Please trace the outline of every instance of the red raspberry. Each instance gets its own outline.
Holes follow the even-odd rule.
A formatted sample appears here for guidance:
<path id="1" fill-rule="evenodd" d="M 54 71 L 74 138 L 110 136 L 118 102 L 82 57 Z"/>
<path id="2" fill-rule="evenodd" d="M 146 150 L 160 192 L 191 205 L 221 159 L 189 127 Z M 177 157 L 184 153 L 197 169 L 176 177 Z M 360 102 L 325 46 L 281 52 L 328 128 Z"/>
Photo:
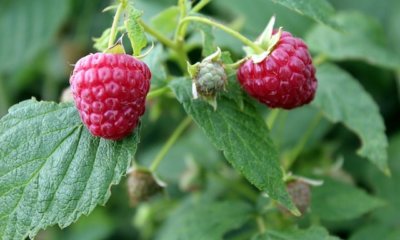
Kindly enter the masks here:
<path id="1" fill-rule="evenodd" d="M 317 81 L 315 75 L 315 69 L 312 63 L 312 59 L 306 45 L 301 39 L 293 37 L 289 32 L 282 31 L 282 35 L 272 51 L 265 59 L 258 63 L 254 63 L 252 59 L 247 60 L 244 64 L 241 65 L 237 73 L 237 78 L 244 89 L 247 93 L 261 102 L 272 108 L 279 108 L 290 109 L 301 106 L 310 102 L 313 100 L 317 86 Z"/>
<path id="2" fill-rule="evenodd" d="M 119 54 L 95 53 L 81 58 L 76 64 L 70 80 L 71 87 L 75 103 L 83 122 L 93 135 L 108 139 L 117 140 L 129 135 L 137 125 L 140 117 L 145 112 L 145 101 L 150 85 L 151 72 L 146 64 L 129 55 Z"/>

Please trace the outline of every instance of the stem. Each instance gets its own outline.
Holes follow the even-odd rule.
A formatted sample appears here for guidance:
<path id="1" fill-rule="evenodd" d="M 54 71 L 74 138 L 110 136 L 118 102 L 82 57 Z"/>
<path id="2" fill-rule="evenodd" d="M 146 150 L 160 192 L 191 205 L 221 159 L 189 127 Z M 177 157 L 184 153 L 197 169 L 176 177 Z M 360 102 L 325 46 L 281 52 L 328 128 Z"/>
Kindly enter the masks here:
<path id="1" fill-rule="evenodd" d="M 177 44 L 179 45 L 181 44 L 186 33 L 186 27 L 184 23 L 182 26 L 179 24 L 178 23 L 178 27 L 175 33 L 174 39 Z M 185 0 L 180 0 L 178 1 L 179 11 L 180 9 L 179 23 L 181 23 L 181 22 L 187 15 L 185 4 Z"/>
<path id="2" fill-rule="evenodd" d="M 280 112 L 280 110 L 278 109 L 272 109 L 268 115 L 266 121 L 268 126 L 270 130 L 272 130 L 276 120 Z"/>
<path id="3" fill-rule="evenodd" d="M 210 2 L 212 0 L 202 0 L 198 3 L 197 3 L 195 7 L 192 8 L 194 9 L 190 10 L 194 13 L 198 12 Z"/>
<path id="4" fill-rule="evenodd" d="M 163 159 L 173 145 L 178 139 L 183 132 L 189 125 L 191 121 L 190 117 L 187 116 L 179 125 L 174 131 L 165 144 L 157 155 L 154 159 L 149 169 L 150 169 L 151 172 L 157 171 L 156 170 Z"/>
<path id="5" fill-rule="evenodd" d="M 147 100 L 151 100 L 159 96 L 160 96 L 169 91 L 169 87 L 163 87 L 156 89 L 149 92 L 147 96 Z"/>
<path id="6" fill-rule="evenodd" d="M 323 63 L 328 60 L 328 57 L 327 56 L 323 54 L 320 54 L 316 56 L 313 60 L 314 66 L 317 66 L 322 64 Z"/>
<path id="7" fill-rule="evenodd" d="M 257 224 L 259 229 L 259 231 L 261 234 L 265 232 L 266 230 L 264 219 L 263 220 L 262 216 L 257 216 L 256 219 Z"/>
<path id="8" fill-rule="evenodd" d="M 115 38 L 117 27 L 119 20 L 123 10 L 123 5 L 121 2 L 118 6 L 116 13 L 114 16 L 109 40 L 108 45 L 109 48 L 113 46 Z"/>
<path id="9" fill-rule="evenodd" d="M 256 53 L 260 53 L 264 52 L 264 50 L 253 42 L 238 32 L 224 25 L 211 20 L 206 18 L 194 16 L 189 16 L 184 18 L 180 21 L 180 22 L 178 26 L 178 35 L 181 35 L 181 31 L 183 31 L 185 23 L 190 21 L 199 22 L 218 28 L 223 31 L 231 35 L 242 42 L 243 43 L 253 49 Z"/>
<path id="10" fill-rule="evenodd" d="M 173 42 L 169 39 L 161 34 L 156 30 L 151 27 L 145 23 L 144 23 L 142 19 L 138 19 L 138 23 L 142 26 L 144 30 L 155 38 L 160 42 L 166 46 L 173 49 L 176 49 L 176 46 L 174 42 Z"/>
<path id="11" fill-rule="evenodd" d="M 294 148 L 289 154 L 285 165 L 284 166 L 286 170 L 290 168 L 304 148 L 315 128 L 319 123 L 322 117 L 321 111 L 315 115 L 315 116 L 308 127 L 306 131 L 300 140 Z"/>

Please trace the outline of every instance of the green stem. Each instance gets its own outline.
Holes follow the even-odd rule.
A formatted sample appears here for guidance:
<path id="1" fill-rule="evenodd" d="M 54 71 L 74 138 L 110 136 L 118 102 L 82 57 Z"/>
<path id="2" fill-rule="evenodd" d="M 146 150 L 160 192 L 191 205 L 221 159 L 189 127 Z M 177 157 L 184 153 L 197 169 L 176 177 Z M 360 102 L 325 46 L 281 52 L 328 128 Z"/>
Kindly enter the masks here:
<path id="1" fill-rule="evenodd" d="M 179 125 L 174 131 L 165 144 L 157 155 L 154 159 L 149 169 L 150 169 L 151 172 L 157 171 L 156 170 L 163 159 L 173 145 L 178 139 L 185 129 L 189 126 L 191 122 L 191 118 L 187 116 Z"/>
<path id="2" fill-rule="evenodd" d="M 113 46 L 114 45 L 114 41 L 116 36 L 116 32 L 119 20 L 122 13 L 123 9 L 124 8 L 122 3 L 121 2 L 118 6 L 116 13 L 114 16 L 112 25 L 108 45 L 109 48 Z"/>
<path id="3" fill-rule="evenodd" d="M 318 112 L 313 119 L 305 132 L 302 137 L 297 144 L 289 154 L 284 165 L 285 169 L 288 170 L 293 164 L 299 155 L 301 153 L 316 127 L 319 123 L 322 117 L 322 116 L 321 112 Z"/>
<path id="4" fill-rule="evenodd" d="M 182 42 L 186 33 L 186 30 L 187 28 L 184 23 L 182 26 L 178 25 L 178 28 L 177 28 L 175 33 L 174 40 L 177 44 L 178 45 L 180 45 Z M 185 0 L 179 0 L 178 3 L 179 8 L 180 12 L 179 21 L 180 23 L 187 15 L 187 13 L 185 4 Z"/>
<path id="5" fill-rule="evenodd" d="M 218 28 L 223 31 L 231 35 L 242 42 L 243 43 L 253 49 L 256 53 L 261 53 L 265 51 L 259 46 L 238 32 L 224 25 L 211 20 L 206 18 L 194 16 L 189 16 L 184 18 L 180 21 L 177 32 L 180 37 L 183 34 L 181 33 L 184 29 L 185 23 L 190 21 L 199 22 Z"/>
<path id="6" fill-rule="evenodd" d="M 266 121 L 268 126 L 270 130 L 272 130 L 277 118 L 278 118 L 280 111 L 279 109 L 272 109 L 268 115 Z"/>
<path id="7" fill-rule="evenodd" d="M 316 66 L 320 65 L 328 60 L 328 57 L 327 56 L 323 54 L 320 54 L 316 56 L 313 60 L 314 66 Z"/>
<path id="8" fill-rule="evenodd" d="M 192 8 L 191 12 L 195 13 L 198 12 L 208 4 L 211 0 L 202 0 L 196 4 L 195 7 Z"/>
<path id="9" fill-rule="evenodd" d="M 151 90 L 148 94 L 146 99 L 149 100 L 151 100 L 155 98 L 165 94 L 165 93 L 169 92 L 170 89 L 167 85 L 167 87 L 163 87 L 153 90 Z"/>
<path id="10" fill-rule="evenodd" d="M 259 229 L 259 231 L 261 234 L 265 232 L 266 230 L 264 219 L 263 220 L 262 216 L 257 216 L 256 219 L 257 225 Z"/>
<path id="11" fill-rule="evenodd" d="M 144 30 L 155 38 L 160 42 L 166 46 L 173 49 L 176 49 L 176 46 L 174 42 L 173 42 L 169 39 L 161 34 L 156 30 L 151 27 L 145 23 L 144 23 L 142 19 L 138 19 L 139 24 L 143 27 Z"/>

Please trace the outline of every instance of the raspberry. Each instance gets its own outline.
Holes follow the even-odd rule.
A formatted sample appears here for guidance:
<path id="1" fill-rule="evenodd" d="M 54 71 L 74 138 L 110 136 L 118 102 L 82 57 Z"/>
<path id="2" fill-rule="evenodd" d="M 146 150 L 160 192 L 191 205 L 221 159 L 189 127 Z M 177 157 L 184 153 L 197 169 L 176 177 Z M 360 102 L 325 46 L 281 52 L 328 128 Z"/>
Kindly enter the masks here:
<path id="1" fill-rule="evenodd" d="M 294 203 L 301 213 L 302 214 L 304 214 L 307 210 L 310 204 L 311 192 L 310 186 L 306 182 L 299 180 L 295 180 L 290 182 L 287 184 L 287 190 L 292 199 Z"/>
<path id="2" fill-rule="evenodd" d="M 200 96 L 209 97 L 213 97 L 220 91 L 224 89 L 227 79 L 227 77 L 223 66 L 220 62 L 206 61 L 202 61 L 198 66 L 198 72 L 194 79 L 195 86 L 197 91 Z"/>
<path id="3" fill-rule="evenodd" d="M 268 56 L 260 62 L 256 63 L 251 59 L 247 60 L 244 64 L 241 65 L 237 73 L 237 77 L 244 90 L 250 95 L 262 103 L 272 108 L 279 108 L 290 109 L 301 106 L 310 102 L 313 100 L 317 86 L 317 81 L 315 75 L 315 69 L 312 63 L 312 59 L 306 45 L 301 39 L 293 37 L 289 32 L 283 31 L 281 37 Z"/>
<path id="4" fill-rule="evenodd" d="M 132 206 L 135 206 L 141 202 L 148 200 L 151 197 L 162 191 L 165 186 L 164 183 L 156 179 L 154 175 L 150 171 L 143 169 L 134 169 L 129 175 L 127 180 L 128 192 Z"/>
<path id="5" fill-rule="evenodd" d="M 145 101 L 150 85 L 151 73 L 147 65 L 131 56 L 124 54 L 95 53 L 81 58 L 76 64 L 70 80 L 71 87 L 76 107 L 84 124 L 93 135 L 112 140 L 118 140 L 130 134 L 137 125 L 140 117 L 145 112 Z"/>

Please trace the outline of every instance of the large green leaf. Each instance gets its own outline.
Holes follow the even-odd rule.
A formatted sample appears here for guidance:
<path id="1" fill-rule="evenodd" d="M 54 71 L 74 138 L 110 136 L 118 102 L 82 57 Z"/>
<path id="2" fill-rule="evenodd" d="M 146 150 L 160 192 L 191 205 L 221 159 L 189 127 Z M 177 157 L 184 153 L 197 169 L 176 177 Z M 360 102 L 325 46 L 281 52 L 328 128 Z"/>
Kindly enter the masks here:
<path id="1" fill-rule="evenodd" d="M 303 15 L 310 17 L 316 21 L 320 22 L 332 27 L 337 27 L 335 23 L 331 20 L 335 12 L 333 8 L 328 1 L 324 0 L 309 0 L 305 1 L 293 0 L 271 0 L 274 2 L 282 5 L 286 7 Z"/>
<path id="2" fill-rule="evenodd" d="M 182 103 L 185 110 L 203 130 L 211 141 L 218 149 L 223 151 L 228 161 L 252 183 L 261 190 L 267 192 L 270 197 L 278 201 L 291 210 L 295 210 L 286 190 L 282 177 L 282 172 L 280 168 L 277 152 L 269 136 L 269 132 L 263 120 L 252 105 L 245 100 L 243 109 L 240 108 L 233 99 L 223 96 L 218 99 L 218 107 L 216 111 L 207 103 L 201 100 L 193 100 L 191 90 L 191 80 L 184 78 L 180 78 L 171 82 L 171 86 L 177 97 L 178 101 Z"/>
<path id="3" fill-rule="evenodd" d="M 93 137 L 82 124 L 75 107 L 71 104 L 60 104 L 28 100 L 16 105 L 11 108 L 6 116 L 0 120 L 0 239 L 23 239 L 28 236 L 33 237 L 39 230 L 48 226 L 58 224 L 63 228 L 75 221 L 83 214 L 87 215 L 99 204 L 105 204 L 110 195 L 110 189 L 111 185 L 118 183 L 122 175 L 126 173 L 135 152 L 138 139 L 137 133 L 121 141 L 111 141 Z"/>
<path id="4" fill-rule="evenodd" d="M 313 188 L 312 195 L 311 212 L 324 220 L 339 221 L 353 219 L 358 217 L 376 208 L 384 205 L 383 201 L 375 197 L 369 195 L 365 192 L 352 186 L 326 178 L 323 185 L 318 187 Z"/>
<path id="5" fill-rule="evenodd" d="M 141 54 L 141 50 L 147 45 L 147 39 L 143 28 L 138 21 L 139 21 L 140 16 L 141 17 L 143 13 L 135 8 L 132 4 L 128 4 L 126 9 L 127 13 L 125 23 L 125 25 L 129 40 L 130 40 L 134 54 L 135 55 L 137 56 Z"/>
<path id="6" fill-rule="evenodd" d="M 21 67 L 21 65 L 33 60 L 42 49 L 50 43 L 62 23 L 68 12 L 69 1 L 37 0 L 33 1 L 17 0 L 11 1 L 2 1 L 0 11 L 0 31 L 2 34 L 0 48 L 0 72 L 7 71 L 11 71 Z"/>
<path id="7" fill-rule="evenodd" d="M 339 238 L 332 236 L 330 236 L 328 231 L 322 227 L 318 226 L 311 226 L 310 228 L 306 229 L 298 229 L 283 231 L 269 230 L 263 234 L 257 236 L 252 239 L 253 240 L 338 240 Z"/>
<path id="8" fill-rule="evenodd" d="M 385 134 L 385 126 L 376 104 L 372 98 L 354 78 L 350 75 L 336 66 L 329 64 L 325 64 L 317 67 L 317 77 L 319 81 L 316 97 L 312 104 L 320 109 L 327 118 L 333 122 L 340 122 L 353 131 L 359 136 L 362 142 L 362 147 L 358 150 L 358 154 L 365 157 L 377 166 L 381 170 L 387 174 L 390 173 L 387 163 L 387 138 Z"/>
<path id="9" fill-rule="evenodd" d="M 188 240 L 186 239 L 197 240 L 222 239 L 223 235 L 227 232 L 241 226 L 249 219 L 252 208 L 246 203 L 235 201 L 224 201 L 226 202 L 196 203 L 189 203 L 183 204 L 169 216 L 166 223 L 158 234 L 157 240 Z"/>
<path id="10" fill-rule="evenodd" d="M 334 60 L 346 60 L 350 59 L 355 60 L 362 60 L 374 65 L 392 69 L 400 69 L 400 56 L 396 54 L 384 45 L 383 31 L 375 21 L 359 13 L 349 13 L 345 12 L 337 15 L 336 19 L 342 27 L 344 31 L 336 31 L 323 25 L 319 25 L 312 29 L 306 37 L 306 41 L 311 51 L 324 55 Z"/>

